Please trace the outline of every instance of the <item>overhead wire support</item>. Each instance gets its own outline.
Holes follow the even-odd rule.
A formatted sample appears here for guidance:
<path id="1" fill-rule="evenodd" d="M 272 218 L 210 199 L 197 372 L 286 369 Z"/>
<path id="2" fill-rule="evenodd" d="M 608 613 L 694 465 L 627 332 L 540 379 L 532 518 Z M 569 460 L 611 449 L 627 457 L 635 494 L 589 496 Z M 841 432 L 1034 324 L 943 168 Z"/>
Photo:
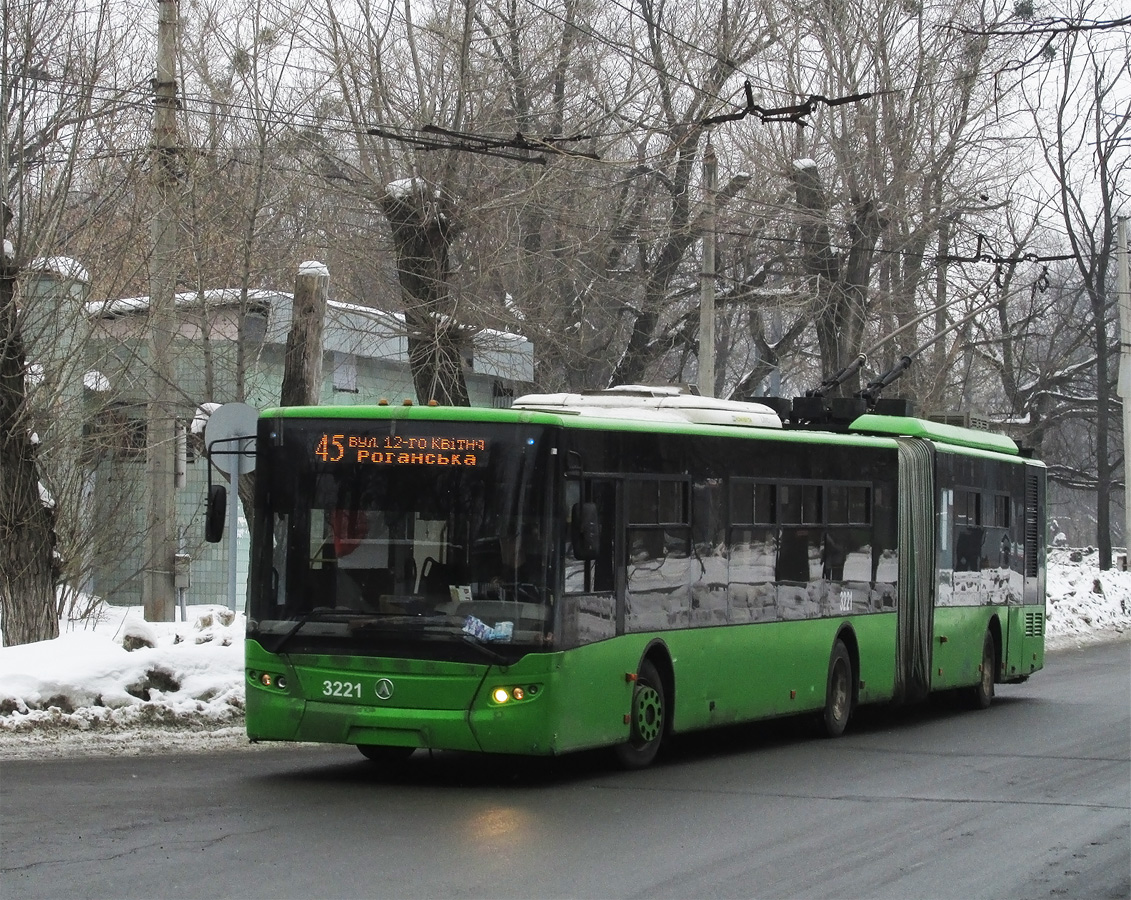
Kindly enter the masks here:
<path id="1" fill-rule="evenodd" d="M 563 155 L 583 157 L 589 159 L 599 160 L 600 156 L 596 153 L 563 149 L 559 144 L 591 140 L 593 136 L 584 134 L 568 136 L 545 136 L 538 138 L 529 138 L 520 131 L 516 131 L 513 137 L 503 138 L 490 138 L 475 134 L 455 131 L 435 125 L 425 125 L 420 130 L 425 133 L 436 134 L 471 143 L 481 143 L 485 149 L 506 148 L 535 151 L 548 151 Z"/>
<path id="2" fill-rule="evenodd" d="M 1073 260 L 1077 259 L 1077 254 L 1047 255 L 1041 255 L 1029 253 L 1005 257 L 1000 255 L 984 252 L 983 247 L 988 244 L 988 239 L 980 233 L 976 235 L 977 241 L 975 251 L 972 256 L 965 256 L 950 254 L 934 257 L 935 262 L 942 263 L 991 263 L 999 266 L 1016 264 L 1023 262 L 1038 262 L 1042 263 Z"/>
<path id="3" fill-rule="evenodd" d="M 438 151 L 451 150 L 474 153 L 521 162 L 546 165 L 548 161 L 545 154 L 550 153 L 563 156 L 600 160 L 599 154 L 582 151 L 574 151 L 561 147 L 560 143 L 588 140 L 592 137 L 588 135 L 554 136 L 530 138 L 517 131 L 514 136 L 502 138 L 455 131 L 435 125 L 425 125 L 419 130 L 421 135 L 436 135 L 436 138 L 404 133 L 376 126 L 367 129 L 367 134 L 404 143 L 425 151 Z M 514 150 L 540 153 L 534 157 L 505 151 Z"/>
<path id="4" fill-rule="evenodd" d="M 407 144 L 421 150 L 430 151 L 456 150 L 501 158 L 519 162 L 546 165 L 546 156 L 532 156 L 515 154 L 484 146 L 476 146 L 463 142 L 449 142 L 430 140 L 412 135 L 407 135 L 378 127 L 367 128 L 367 134 Z"/>
<path id="5" fill-rule="evenodd" d="M 765 108 L 754 102 L 752 83 L 748 79 L 744 84 L 746 106 L 739 112 L 722 114 L 699 120 L 698 125 L 705 127 L 743 119 L 749 116 L 755 116 L 763 122 L 792 122 L 804 126 L 808 124 L 804 119 L 812 113 L 817 105 L 821 104 L 832 107 L 859 102 L 873 97 L 874 93 L 868 92 L 836 98 L 830 98 L 819 94 L 810 95 L 803 103 L 775 108 Z"/>

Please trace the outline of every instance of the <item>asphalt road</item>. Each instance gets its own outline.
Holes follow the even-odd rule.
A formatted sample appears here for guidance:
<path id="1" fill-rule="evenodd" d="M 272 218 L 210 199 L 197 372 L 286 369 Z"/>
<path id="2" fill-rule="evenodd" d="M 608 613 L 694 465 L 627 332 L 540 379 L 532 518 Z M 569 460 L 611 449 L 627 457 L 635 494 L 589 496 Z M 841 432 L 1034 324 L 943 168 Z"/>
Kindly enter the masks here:
<path id="1" fill-rule="evenodd" d="M 28 897 L 77 898 L 620 897 L 897 898 L 1126 898 L 1131 896 L 1131 643 L 1052 654 L 1045 669 L 1025 685 L 1000 687 L 992 709 L 973 713 L 948 703 L 861 715 L 841 740 L 820 739 L 807 722 L 776 723 L 693 736 L 676 742 L 653 768 L 632 774 L 614 770 L 604 753 L 541 761 L 418 752 L 400 773 L 381 771 L 350 748 L 296 747 L 222 754 L 4 762 L 0 771 L 0 892 L 6 900 Z"/>

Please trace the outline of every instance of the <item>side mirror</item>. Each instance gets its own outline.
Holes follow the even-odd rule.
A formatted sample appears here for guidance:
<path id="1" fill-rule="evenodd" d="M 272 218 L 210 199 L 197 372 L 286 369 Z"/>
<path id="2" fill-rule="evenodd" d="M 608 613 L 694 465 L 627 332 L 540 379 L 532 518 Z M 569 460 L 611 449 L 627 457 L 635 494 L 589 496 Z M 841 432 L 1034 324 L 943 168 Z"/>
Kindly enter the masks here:
<path id="1" fill-rule="evenodd" d="M 592 560 L 597 558 L 599 549 L 600 528 L 597 504 L 590 502 L 574 504 L 571 513 L 571 539 L 574 557 L 579 560 Z"/>
<path id="2" fill-rule="evenodd" d="M 222 485 L 212 485 L 209 489 L 207 504 L 205 524 L 205 538 L 207 542 L 217 543 L 223 538 L 225 519 L 227 512 L 227 495 L 226 488 Z"/>

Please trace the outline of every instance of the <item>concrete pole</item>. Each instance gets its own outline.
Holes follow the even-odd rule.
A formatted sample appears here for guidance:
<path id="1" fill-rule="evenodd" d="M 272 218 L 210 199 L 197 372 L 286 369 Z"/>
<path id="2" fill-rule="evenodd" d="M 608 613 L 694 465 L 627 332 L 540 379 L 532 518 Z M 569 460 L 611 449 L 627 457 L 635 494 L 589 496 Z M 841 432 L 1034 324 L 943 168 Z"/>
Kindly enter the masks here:
<path id="1" fill-rule="evenodd" d="M 715 153 L 708 137 L 703 159 L 703 186 L 705 203 L 699 334 L 699 371 L 698 382 L 701 395 L 711 397 L 715 395 L 715 273 L 716 215 L 717 165 Z"/>
<path id="2" fill-rule="evenodd" d="M 155 94 L 153 182 L 156 207 L 151 229 L 150 292 L 148 349 L 148 375 L 145 552 L 142 588 L 143 609 L 147 621 L 172 622 L 175 614 L 175 557 L 178 548 L 175 493 L 175 464 L 176 444 L 174 378 L 171 350 L 176 323 L 175 304 L 178 207 L 178 176 L 176 48 L 179 0 L 158 0 L 159 15 Z"/>
<path id="3" fill-rule="evenodd" d="M 1131 553 L 1131 288 L 1129 282 L 1128 233 L 1128 218 L 1120 216 L 1117 223 L 1117 289 L 1120 320 L 1120 362 L 1118 382 L 1118 392 L 1122 400 L 1123 445 L 1124 461 L 1124 537 L 1125 557 Z"/>

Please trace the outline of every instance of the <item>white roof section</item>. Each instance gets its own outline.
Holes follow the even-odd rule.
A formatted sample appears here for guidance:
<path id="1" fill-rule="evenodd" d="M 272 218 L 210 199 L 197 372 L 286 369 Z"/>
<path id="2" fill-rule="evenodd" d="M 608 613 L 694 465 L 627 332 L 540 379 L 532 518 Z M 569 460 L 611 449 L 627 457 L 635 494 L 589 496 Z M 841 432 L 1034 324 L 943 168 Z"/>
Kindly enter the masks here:
<path id="1" fill-rule="evenodd" d="M 41 257 L 32 260 L 27 267 L 28 270 L 57 277 L 61 280 L 89 284 L 91 279 L 86 269 L 74 259 L 67 257 Z"/>
<path id="2" fill-rule="evenodd" d="M 324 276 L 329 277 L 329 268 L 324 263 L 317 261 L 303 261 L 299 267 L 299 275 L 308 276 Z"/>
<path id="3" fill-rule="evenodd" d="M 85 373 L 83 380 L 84 387 L 95 392 L 109 392 L 111 389 L 111 384 L 108 378 L 102 373 L 96 370 L 92 370 Z"/>
<path id="4" fill-rule="evenodd" d="M 763 404 L 712 398 L 690 393 L 678 387 L 656 387 L 637 385 L 625 385 L 594 393 L 557 393 L 525 395 L 514 400 L 513 409 L 551 412 L 605 419 L 627 419 L 780 429 L 782 425 L 780 418 L 771 408 Z"/>
<path id="5" fill-rule="evenodd" d="M 404 364 L 409 362 L 407 330 L 403 314 L 328 299 L 323 338 L 323 351 L 351 354 L 358 357 Z M 477 373 L 520 382 L 532 382 L 534 378 L 533 342 L 521 335 L 484 328 L 472 336 L 472 370 Z M 268 317 L 263 339 L 268 343 L 285 346 L 292 319 L 293 294 L 256 288 L 246 292 L 246 305 Z M 203 292 L 183 292 L 175 294 L 174 303 L 180 309 L 239 307 L 243 293 L 237 287 Z M 147 314 L 150 304 L 150 297 L 131 298 L 88 302 L 85 307 L 87 315 L 93 318 L 117 318 Z M 311 271 L 304 274 L 321 274 L 318 263 L 310 263 Z"/>
<path id="6" fill-rule="evenodd" d="M 88 316 L 99 318 L 113 318 L 146 313 L 150 306 L 150 297 L 139 297 L 91 301 L 84 306 Z M 231 288 L 197 292 L 182 292 L 174 294 L 174 304 L 176 308 L 198 308 L 202 305 L 212 307 L 232 306 L 239 305 L 241 298 L 241 289 Z M 251 289 L 246 292 L 248 305 L 269 305 L 277 298 L 290 296 L 275 291 L 259 289 Z"/>
<path id="7" fill-rule="evenodd" d="M 214 402 L 206 402 L 199 405 L 196 410 L 194 417 L 190 426 L 190 433 L 203 435 L 204 429 L 207 422 L 212 413 L 222 405 Z"/>

